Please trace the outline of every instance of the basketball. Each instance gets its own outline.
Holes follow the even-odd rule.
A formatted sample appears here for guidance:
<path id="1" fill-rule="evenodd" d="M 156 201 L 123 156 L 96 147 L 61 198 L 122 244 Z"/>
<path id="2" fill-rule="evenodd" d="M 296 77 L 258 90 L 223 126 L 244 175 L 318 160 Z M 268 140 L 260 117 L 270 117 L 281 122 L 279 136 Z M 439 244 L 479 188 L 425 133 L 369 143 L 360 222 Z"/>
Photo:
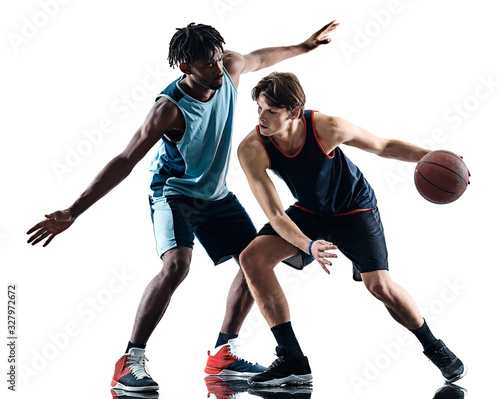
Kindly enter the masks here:
<path id="1" fill-rule="evenodd" d="M 468 185 L 469 177 L 469 171 L 463 160 L 457 155 L 449 151 L 438 150 L 426 154 L 418 163 L 415 169 L 414 178 L 416 187 L 421 196 L 432 203 L 441 204 L 447 204 L 456 201 L 465 191 Z"/>

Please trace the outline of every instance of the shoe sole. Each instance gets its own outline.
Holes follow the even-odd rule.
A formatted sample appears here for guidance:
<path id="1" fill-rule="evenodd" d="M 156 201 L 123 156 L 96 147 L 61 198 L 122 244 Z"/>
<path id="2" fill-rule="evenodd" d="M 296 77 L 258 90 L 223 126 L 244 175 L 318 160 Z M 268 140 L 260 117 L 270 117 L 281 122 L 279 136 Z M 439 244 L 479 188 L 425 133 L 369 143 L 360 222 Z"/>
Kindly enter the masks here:
<path id="1" fill-rule="evenodd" d="M 147 386 L 137 387 L 126 386 L 118 382 L 112 381 L 112 389 L 117 390 L 121 390 L 129 392 L 147 392 L 156 391 L 160 388 L 159 387 L 158 385 Z"/>
<path id="2" fill-rule="evenodd" d="M 270 386 L 291 385 L 304 385 L 312 383 L 312 374 L 296 375 L 293 374 L 286 377 L 265 381 L 248 381 L 249 385 L 254 386 Z"/>
<path id="3" fill-rule="evenodd" d="M 117 398 L 118 399 L 129 397 L 133 399 L 158 399 L 160 394 L 156 391 L 144 392 L 130 392 L 119 389 L 112 389 L 112 390 L 115 394 Z M 112 397 L 115 398 L 115 396 Z"/>
<path id="4" fill-rule="evenodd" d="M 261 372 L 239 372 L 231 370 L 225 369 L 217 373 L 206 373 L 207 376 L 213 376 L 220 377 L 218 376 L 227 377 L 235 377 L 248 378 L 260 373 Z M 266 370 L 261 371 L 262 372 Z"/>
<path id="5" fill-rule="evenodd" d="M 467 374 L 468 370 L 466 366 L 464 366 L 464 371 L 459 375 L 451 379 L 446 379 L 445 377 L 445 381 L 450 384 L 456 381 L 457 381 L 462 378 Z"/>

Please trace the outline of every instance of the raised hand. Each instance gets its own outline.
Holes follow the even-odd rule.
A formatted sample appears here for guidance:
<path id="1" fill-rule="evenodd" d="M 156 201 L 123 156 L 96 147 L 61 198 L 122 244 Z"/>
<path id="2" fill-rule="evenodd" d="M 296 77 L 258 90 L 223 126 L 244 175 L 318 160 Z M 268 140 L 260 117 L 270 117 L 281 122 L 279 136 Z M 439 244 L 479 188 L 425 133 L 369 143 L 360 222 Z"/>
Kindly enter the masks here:
<path id="1" fill-rule="evenodd" d="M 27 231 L 27 235 L 32 234 L 29 238 L 27 242 L 33 245 L 45 240 L 43 247 L 47 246 L 55 236 L 64 231 L 72 225 L 75 220 L 68 210 L 62 210 L 44 216 L 47 218 L 40 222 Z"/>
<path id="2" fill-rule="evenodd" d="M 308 51 L 314 50 L 321 45 L 330 43 L 331 39 L 329 36 L 330 33 L 336 29 L 339 24 L 334 20 L 326 25 L 316 32 L 304 42 L 302 44 L 306 49 Z"/>

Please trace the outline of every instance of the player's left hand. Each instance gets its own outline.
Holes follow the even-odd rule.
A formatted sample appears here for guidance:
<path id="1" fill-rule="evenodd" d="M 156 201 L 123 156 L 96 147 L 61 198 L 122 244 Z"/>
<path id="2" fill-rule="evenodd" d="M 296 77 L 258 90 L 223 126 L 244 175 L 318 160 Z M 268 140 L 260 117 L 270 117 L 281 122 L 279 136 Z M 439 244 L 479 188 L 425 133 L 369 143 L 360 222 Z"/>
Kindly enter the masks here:
<path id="1" fill-rule="evenodd" d="M 468 180 L 468 185 L 470 185 L 470 180 L 471 174 L 469 169 L 467 167 L 469 179 Z M 463 160 L 463 156 L 459 155 L 462 160 Z"/>
<path id="2" fill-rule="evenodd" d="M 313 242 L 311 248 L 311 252 L 313 256 L 318 262 L 326 273 L 330 275 L 330 270 L 326 267 L 333 265 L 328 258 L 337 258 L 336 254 L 328 251 L 339 249 L 336 246 L 329 242 L 322 240 L 317 240 Z"/>
<path id="3" fill-rule="evenodd" d="M 326 25 L 316 32 L 304 42 L 302 44 L 306 49 L 308 51 L 314 50 L 321 45 L 330 43 L 331 41 L 329 34 L 336 29 L 339 24 L 334 20 Z"/>

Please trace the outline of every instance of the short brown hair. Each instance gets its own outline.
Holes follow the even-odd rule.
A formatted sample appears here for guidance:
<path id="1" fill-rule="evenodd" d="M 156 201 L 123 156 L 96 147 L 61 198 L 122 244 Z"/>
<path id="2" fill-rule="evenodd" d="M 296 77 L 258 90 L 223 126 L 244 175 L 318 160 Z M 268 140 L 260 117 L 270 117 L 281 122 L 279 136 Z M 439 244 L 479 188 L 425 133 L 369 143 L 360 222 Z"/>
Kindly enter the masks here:
<path id="1" fill-rule="evenodd" d="M 261 94 L 265 97 L 266 101 L 272 106 L 280 108 L 285 108 L 290 112 L 297 108 L 301 109 L 299 117 L 302 117 L 304 110 L 306 98 L 304 91 L 297 77 L 292 73 L 284 73 L 274 72 L 269 75 L 260 80 L 260 81 L 252 90 L 252 99 L 256 102 Z"/>

